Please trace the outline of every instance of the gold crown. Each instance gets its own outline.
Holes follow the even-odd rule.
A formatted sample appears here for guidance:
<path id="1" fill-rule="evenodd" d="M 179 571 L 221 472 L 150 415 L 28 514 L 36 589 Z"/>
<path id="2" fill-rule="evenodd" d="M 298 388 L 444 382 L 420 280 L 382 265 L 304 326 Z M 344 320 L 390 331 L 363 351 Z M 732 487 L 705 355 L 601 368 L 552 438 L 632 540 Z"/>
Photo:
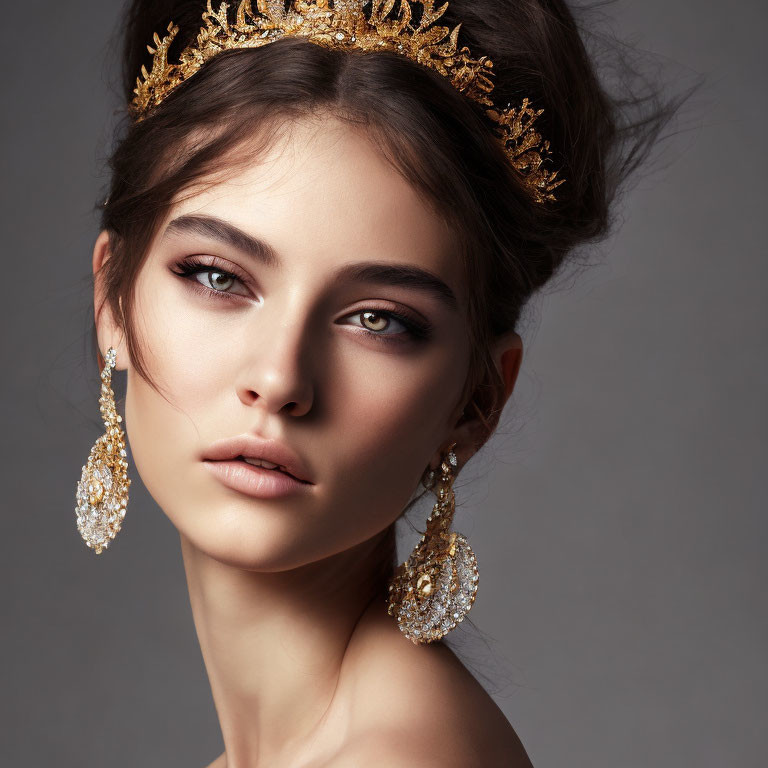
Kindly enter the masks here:
<path id="1" fill-rule="evenodd" d="M 412 15 L 411 0 L 401 0 L 398 19 L 386 19 L 396 0 L 370 0 L 371 10 L 367 19 L 362 9 L 368 0 L 333 0 L 332 8 L 327 0 L 292 0 L 286 12 L 284 0 L 257 0 L 258 14 L 253 13 L 250 0 L 240 0 L 234 25 L 228 22 L 226 1 L 214 12 L 209 1 L 202 15 L 204 22 L 195 42 L 181 52 L 179 64 L 167 64 L 168 49 L 180 28 L 171 21 L 167 26 L 168 35 L 161 39 L 154 33 L 155 48 L 146 46 L 153 57 L 151 73 L 142 65 L 134 93 L 130 108 L 138 123 L 173 90 L 196 72 L 209 60 L 224 50 L 262 47 L 286 36 L 306 37 L 311 42 L 330 48 L 357 48 L 367 51 L 395 51 L 446 76 L 460 92 L 486 107 L 485 113 L 495 123 L 494 128 L 513 167 L 517 170 L 536 201 L 555 200 L 552 190 L 566 180 L 555 180 L 558 171 L 551 172 L 541 167 L 549 151 L 549 144 L 532 126 L 543 110 L 532 110 L 526 97 L 517 110 L 508 103 L 505 109 L 496 108 L 489 96 L 494 86 L 490 79 L 493 63 L 485 56 L 473 60 L 466 45 L 457 52 L 457 37 L 461 23 L 453 28 L 432 25 L 446 12 L 448 1 L 436 10 L 433 0 L 414 0 L 424 8 L 416 29 L 409 23 Z"/>

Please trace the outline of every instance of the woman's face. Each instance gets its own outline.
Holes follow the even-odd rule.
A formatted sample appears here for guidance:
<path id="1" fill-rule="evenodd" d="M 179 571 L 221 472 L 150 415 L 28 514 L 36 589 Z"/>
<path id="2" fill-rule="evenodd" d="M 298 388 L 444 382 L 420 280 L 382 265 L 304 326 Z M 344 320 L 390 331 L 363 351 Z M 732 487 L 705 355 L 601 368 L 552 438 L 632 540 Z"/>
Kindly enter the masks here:
<path id="1" fill-rule="evenodd" d="M 368 139 L 342 123 L 330 119 L 322 124 L 296 123 L 270 151 L 227 180 L 176 204 L 158 230 L 136 282 L 136 328 L 149 370 L 171 403 L 135 373 L 121 344 L 117 364 L 128 369 L 125 426 L 134 463 L 146 487 L 182 535 L 213 558 L 251 570 L 278 571 L 316 561 L 369 539 L 395 521 L 417 487 L 424 469 L 450 441 L 463 404 L 458 401 L 467 372 L 469 353 L 462 283 L 449 232 L 412 187 L 388 165 Z M 283 497 L 257 498 L 225 486 L 202 460 L 212 443 L 244 434 L 281 442 L 299 457 L 313 483 Z M 363 272 L 368 265 L 424 270 L 456 297 L 456 306 L 420 280 L 392 282 L 386 270 Z M 252 239 L 258 239 L 273 258 L 259 257 Z M 103 348 L 119 338 L 102 336 Z M 184 277 L 184 266 L 201 268 Z"/>

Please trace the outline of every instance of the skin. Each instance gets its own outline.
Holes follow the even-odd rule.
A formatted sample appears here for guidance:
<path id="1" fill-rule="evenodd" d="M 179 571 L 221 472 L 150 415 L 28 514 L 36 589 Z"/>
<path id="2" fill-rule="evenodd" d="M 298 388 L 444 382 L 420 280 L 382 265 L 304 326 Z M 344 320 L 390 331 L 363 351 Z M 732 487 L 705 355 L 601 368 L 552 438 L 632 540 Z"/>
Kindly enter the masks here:
<path id="1" fill-rule="evenodd" d="M 96 315 L 99 347 L 117 349 L 117 369 L 127 371 L 125 426 L 134 465 L 146 487 L 179 532 L 193 616 L 226 748 L 210 768 L 343 768 L 347 766 L 530 766 L 524 750 L 500 709 L 444 644 L 414 645 L 401 634 L 382 599 L 371 600 L 370 553 L 414 493 L 427 466 L 436 468 L 452 442 L 461 468 L 478 448 L 479 424 L 470 420 L 456 426 L 465 404 L 459 400 L 469 358 L 463 287 L 448 229 L 361 132 L 330 118 L 294 123 L 268 151 L 227 178 L 176 203 L 158 229 L 136 282 L 137 329 L 148 367 L 167 397 L 158 393 L 134 371 L 120 327 L 106 306 Z M 308 493 L 275 499 L 256 499 L 224 487 L 201 464 L 201 455 L 213 441 L 246 432 L 283 441 L 302 457 L 315 483 Z M 461 299 L 456 311 L 414 288 L 337 280 L 334 273 L 343 265 L 360 260 L 415 265 L 441 277 Z M 272 245 L 280 266 L 262 265 L 240 250 L 194 233 L 163 237 L 167 222 L 185 213 L 216 216 Z M 494 349 L 494 361 L 504 377 L 506 398 L 512 393 L 522 357 L 521 337 L 511 332 Z M 435 326 L 428 340 L 411 341 L 398 319 L 365 318 L 360 312 L 403 308 L 422 314 Z M 100 268 L 109 256 L 109 237 L 103 230 L 94 246 L 95 306 L 101 308 Z M 214 270 L 185 278 L 173 273 L 179 261 L 196 256 Z M 234 299 L 196 292 L 195 286 L 239 294 Z M 216 269 L 237 273 L 238 280 L 226 280 Z M 374 333 L 393 334 L 400 340 L 376 340 Z"/>

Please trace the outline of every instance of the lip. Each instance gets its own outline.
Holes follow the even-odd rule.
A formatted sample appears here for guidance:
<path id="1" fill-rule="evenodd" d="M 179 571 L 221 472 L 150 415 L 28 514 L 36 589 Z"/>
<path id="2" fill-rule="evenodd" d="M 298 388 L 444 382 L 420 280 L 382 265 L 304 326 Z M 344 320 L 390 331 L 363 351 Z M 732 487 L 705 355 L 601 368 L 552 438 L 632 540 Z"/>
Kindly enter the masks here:
<path id="1" fill-rule="evenodd" d="M 251 465 L 244 461 L 237 459 L 229 460 L 204 460 L 203 463 L 212 474 L 227 487 L 253 497 L 260 498 L 274 498 L 304 492 L 313 485 L 308 482 L 303 482 L 284 472 Z"/>
<path id="2" fill-rule="evenodd" d="M 303 484 L 312 484 L 310 472 L 298 455 L 285 445 L 276 440 L 268 440 L 245 433 L 234 437 L 214 442 L 201 456 L 202 461 L 225 462 L 242 457 L 266 460 L 280 466 L 281 470 L 296 481 Z M 259 469 L 240 461 L 238 465 L 242 464 L 251 469 Z M 272 470 L 262 470 L 278 474 Z"/>

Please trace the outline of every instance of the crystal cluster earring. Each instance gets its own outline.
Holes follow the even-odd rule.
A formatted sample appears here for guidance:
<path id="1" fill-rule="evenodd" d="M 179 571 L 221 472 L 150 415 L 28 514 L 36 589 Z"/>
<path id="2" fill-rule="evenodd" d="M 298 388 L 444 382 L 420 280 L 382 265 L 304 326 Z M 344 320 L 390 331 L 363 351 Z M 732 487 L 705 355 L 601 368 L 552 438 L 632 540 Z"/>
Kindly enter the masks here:
<path id="1" fill-rule="evenodd" d="M 105 364 L 101 374 L 102 383 L 99 401 L 101 416 L 105 426 L 105 433 L 98 438 L 92 448 L 76 489 L 76 502 L 77 528 L 86 544 L 98 554 L 102 552 L 119 531 L 126 511 L 130 481 L 127 476 L 127 466 L 124 432 L 119 425 L 123 418 L 117 414 L 111 382 L 111 374 L 116 358 L 116 350 L 110 347 L 105 356 Z"/>
<path id="2" fill-rule="evenodd" d="M 441 464 L 439 478 L 432 469 L 423 484 L 435 493 L 437 500 L 427 521 L 426 530 L 406 561 L 398 566 L 389 587 L 388 602 L 388 614 L 396 617 L 400 631 L 414 643 L 427 643 L 438 640 L 464 619 L 475 599 L 479 578 L 476 558 L 465 536 L 450 529 L 455 508 L 453 486 L 458 459 L 453 451 L 454 443 Z"/>

